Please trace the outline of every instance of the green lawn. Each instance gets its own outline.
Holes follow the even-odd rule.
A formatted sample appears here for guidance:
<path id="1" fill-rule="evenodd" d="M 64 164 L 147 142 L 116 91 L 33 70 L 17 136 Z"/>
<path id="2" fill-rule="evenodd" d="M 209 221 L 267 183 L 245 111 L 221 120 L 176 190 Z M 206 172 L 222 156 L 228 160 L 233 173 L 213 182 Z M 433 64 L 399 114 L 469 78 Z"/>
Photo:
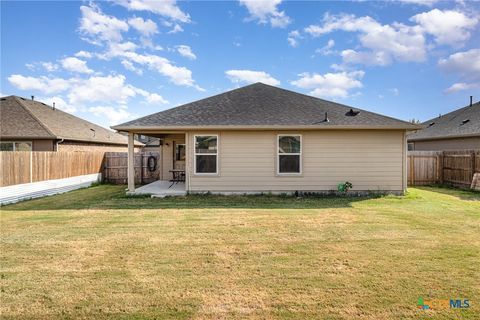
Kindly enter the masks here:
<path id="1" fill-rule="evenodd" d="M 159 199 L 125 197 L 123 187 L 102 185 L 57 196 L 2 207 L 0 215 L 1 231 L 0 274 L 1 288 L 0 309 L 2 319 L 17 318 L 151 319 L 178 318 L 212 319 L 239 318 L 406 319 L 480 319 L 480 194 L 441 188 L 410 189 L 406 197 L 350 198 L 303 198 L 259 196 L 237 197 L 200 196 Z M 420 310 L 416 307 L 418 297 L 444 299 L 457 298 L 470 299 L 470 309 Z"/>

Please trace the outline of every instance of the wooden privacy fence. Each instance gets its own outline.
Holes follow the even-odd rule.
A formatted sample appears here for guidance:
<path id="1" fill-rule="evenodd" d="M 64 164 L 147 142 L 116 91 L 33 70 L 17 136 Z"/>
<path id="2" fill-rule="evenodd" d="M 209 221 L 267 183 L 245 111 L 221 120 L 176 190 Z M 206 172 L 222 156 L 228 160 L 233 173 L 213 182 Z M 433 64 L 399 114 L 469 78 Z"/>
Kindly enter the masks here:
<path id="1" fill-rule="evenodd" d="M 471 185 L 473 177 L 475 173 L 480 173 L 480 150 L 469 150 L 467 151 L 409 151 L 407 158 L 407 167 L 408 185 L 413 186 L 417 185 L 440 184 L 444 184 L 467 188 Z"/>
<path id="2" fill-rule="evenodd" d="M 140 152 L 135 154 L 134 160 L 135 176 L 135 183 L 138 184 L 150 183 L 154 181 L 158 180 L 160 172 L 160 156 L 159 152 Z M 127 184 L 127 172 L 128 162 L 127 153 L 123 152 L 105 152 L 105 158 L 103 176 L 103 181 L 115 184 Z M 152 172 L 153 167 L 149 166 L 149 158 L 152 157 L 155 159 L 155 168 Z M 152 165 L 152 160 L 150 160 L 150 161 Z"/>
<path id="3" fill-rule="evenodd" d="M 0 187 L 19 184 L 49 180 L 66 178 L 83 175 L 98 173 L 102 173 L 102 166 L 104 158 L 104 152 L 40 152 L 18 151 L 2 151 L 0 154 Z"/>

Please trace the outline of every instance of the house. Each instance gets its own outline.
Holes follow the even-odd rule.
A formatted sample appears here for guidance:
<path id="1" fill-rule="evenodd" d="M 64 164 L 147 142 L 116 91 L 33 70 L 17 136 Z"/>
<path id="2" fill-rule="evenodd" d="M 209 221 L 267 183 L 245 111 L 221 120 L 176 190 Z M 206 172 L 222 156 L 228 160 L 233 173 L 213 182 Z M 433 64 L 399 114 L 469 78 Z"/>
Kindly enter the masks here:
<path id="1" fill-rule="evenodd" d="M 257 193 L 261 192 L 286 193 L 297 191 L 326 192 L 337 189 L 338 184 L 347 181 L 352 182 L 354 191 L 386 192 L 400 194 L 406 190 L 406 131 L 420 129 L 418 125 L 264 84 L 257 83 L 111 127 L 129 133 L 129 190 L 134 193 L 133 172 L 133 134 L 142 134 L 161 138 L 160 180 L 170 180 L 175 173 L 184 170 L 185 178 L 184 190 L 189 192 L 236 193 Z"/>
<path id="2" fill-rule="evenodd" d="M 480 102 L 473 103 L 471 98 L 470 105 L 456 110 L 444 115 L 442 115 L 424 122 L 425 128 L 408 135 L 408 150 L 423 151 L 432 151 L 463 150 L 480 149 Z"/>
<path id="3" fill-rule="evenodd" d="M 126 151 L 128 138 L 117 133 L 57 109 L 53 106 L 49 106 L 41 102 L 16 96 L 0 97 L 0 151 L 90 151 L 94 150 L 103 151 Z M 135 147 L 142 147 L 141 143 L 135 141 Z"/>

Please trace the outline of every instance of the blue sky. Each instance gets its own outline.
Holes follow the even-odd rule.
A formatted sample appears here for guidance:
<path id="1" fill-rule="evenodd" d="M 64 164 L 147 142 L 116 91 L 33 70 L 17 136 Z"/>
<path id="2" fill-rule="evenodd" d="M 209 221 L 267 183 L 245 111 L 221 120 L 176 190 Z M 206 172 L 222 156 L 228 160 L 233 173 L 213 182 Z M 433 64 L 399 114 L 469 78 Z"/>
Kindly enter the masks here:
<path id="1" fill-rule="evenodd" d="M 470 95 L 480 98 L 480 3 L 464 1 L 407 1 L 283 2 L 279 0 L 210 2 L 194 1 L 174 1 L 117 0 L 92 2 L 58 1 L 1 1 L 1 95 L 34 96 L 38 99 L 101 125 L 110 126 L 254 82 L 260 81 L 307 94 L 407 120 L 413 118 L 424 120 L 466 105 Z"/>

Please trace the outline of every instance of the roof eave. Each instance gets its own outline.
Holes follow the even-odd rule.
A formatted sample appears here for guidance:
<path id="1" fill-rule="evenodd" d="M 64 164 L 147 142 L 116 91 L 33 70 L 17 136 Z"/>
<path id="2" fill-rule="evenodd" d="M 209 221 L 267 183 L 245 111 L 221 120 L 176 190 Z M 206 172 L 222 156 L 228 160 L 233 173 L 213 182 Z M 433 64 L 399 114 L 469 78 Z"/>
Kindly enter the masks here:
<path id="1" fill-rule="evenodd" d="M 470 134 L 454 135 L 434 136 L 429 137 L 411 138 L 407 137 L 407 140 L 410 141 L 419 141 L 438 140 L 450 139 L 461 138 L 480 137 L 480 133 L 474 133 Z"/>
<path id="2" fill-rule="evenodd" d="M 166 130 L 170 131 L 175 130 L 181 131 L 198 130 L 300 130 L 298 129 L 305 130 L 418 130 L 424 127 L 420 125 L 408 124 L 406 125 L 387 125 L 383 126 L 375 125 L 377 126 L 359 125 L 220 125 L 198 126 L 123 126 L 119 125 L 110 127 L 113 129 L 119 131 L 130 132 L 153 131 L 157 131 Z"/>
<path id="3" fill-rule="evenodd" d="M 121 142 L 103 141 L 99 140 L 74 138 L 66 137 L 59 137 L 56 139 L 62 139 L 68 141 L 84 142 L 89 143 L 103 144 L 118 145 L 127 146 L 129 141 Z M 135 141 L 134 145 L 137 146 L 144 146 L 144 144 L 140 142 L 136 141 Z"/>
<path id="4" fill-rule="evenodd" d="M 58 138 L 55 136 L 6 136 L 2 135 L 1 134 L 0 139 L 4 141 L 7 140 L 55 140 Z"/>

